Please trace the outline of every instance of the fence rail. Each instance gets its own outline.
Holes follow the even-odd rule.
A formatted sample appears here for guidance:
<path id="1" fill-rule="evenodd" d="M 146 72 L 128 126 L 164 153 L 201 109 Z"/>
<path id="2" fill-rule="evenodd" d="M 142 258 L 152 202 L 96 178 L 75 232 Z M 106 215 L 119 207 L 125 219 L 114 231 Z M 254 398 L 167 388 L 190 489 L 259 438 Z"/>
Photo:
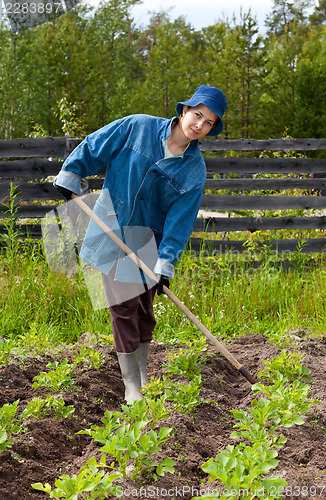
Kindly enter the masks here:
<path id="1" fill-rule="evenodd" d="M 322 196 L 326 191 L 326 160 L 305 158 L 263 158 L 206 157 L 207 179 L 200 209 L 206 211 L 219 211 L 212 216 L 198 217 L 194 229 L 194 236 L 199 233 L 222 233 L 226 234 L 232 231 L 249 231 L 285 229 L 313 229 L 320 232 L 326 229 L 326 216 L 312 214 L 304 217 L 280 215 L 279 211 L 292 209 L 319 210 L 326 210 L 326 196 Z M 0 219 L 6 216 L 6 203 L 11 182 L 18 186 L 20 204 L 19 211 L 20 222 L 19 227 L 21 234 L 34 238 L 41 238 L 40 219 L 48 212 L 53 209 L 62 198 L 48 178 L 56 175 L 61 168 L 64 158 L 79 144 L 80 140 L 62 137 L 37 139 L 16 139 L 8 141 L 0 141 Z M 326 139 L 307 139 L 233 140 L 204 140 L 200 142 L 201 152 L 246 151 L 318 151 L 326 149 Z M 232 250 L 238 252 L 245 251 L 244 241 L 222 240 L 206 241 L 206 247 L 216 252 L 222 253 Z M 271 249 L 280 252 L 291 252 L 297 249 L 299 241 L 294 239 L 282 239 L 269 241 Z M 307 239 L 302 251 L 307 252 L 322 252 L 326 247 L 326 238 Z M 278 217 L 239 216 L 242 212 L 249 210 L 256 211 L 273 210 L 278 211 Z M 100 175 L 89 180 L 90 190 L 101 189 L 104 177 Z M 192 249 L 198 249 L 203 242 L 202 238 L 192 237 L 191 242 Z M 297 196 L 280 194 L 291 190 L 302 190 L 308 194 Z M 280 174 L 283 178 L 260 178 L 261 174 Z M 295 177 L 286 177 L 287 174 L 295 174 Z M 235 174 L 235 178 L 229 178 L 229 174 Z M 221 190 L 228 194 L 219 194 Z M 0 233 L 4 231 L 0 224 Z M 211 190 L 218 191 L 212 195 Z M 267 193 L 272 191 L 273 195 Z"/>

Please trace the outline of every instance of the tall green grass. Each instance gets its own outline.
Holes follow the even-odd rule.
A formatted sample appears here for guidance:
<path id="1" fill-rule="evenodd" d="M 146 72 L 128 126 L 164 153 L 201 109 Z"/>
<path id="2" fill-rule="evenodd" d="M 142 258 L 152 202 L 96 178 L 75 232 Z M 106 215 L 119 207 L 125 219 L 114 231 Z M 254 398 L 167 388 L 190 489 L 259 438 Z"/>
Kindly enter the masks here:
<path id="1" fill-rule="evenodd" d="M 110 318 L 106 309 L 97 312 L 93 311 L 81 273 L 69 278 L 64 274 L 56 274 L 48 268 L 40 243 L 30 243 L 20 247 L 14 260 L 7 260 L 5 252 L 0 255 L 1 294 L 0 299 L 0 335 L 7 339 L 13 338 L 15 342 L 31 347 L 35 342 L 35 349 L 41 344 L 47 349 L 61 343 L 70 343 L 76 341 L 83 332 L 90 331 L 97 335 L 110 335 Z"/>
<path id="2" fill-rule="evenodd" d="M 326 274 L 322 256 L 317 261 L 297 252 L 286 259 L 288 266 L 274 258 L 264 256 L 258 267 L 252 265 L 252 261 L 239 255 L 209 256 L 201 255 L 193 258 L 190 253 L 185 253 L 177 269 L 176 277 L 172 283 L 172 290 L 197 317 L 218 337 L 233 337 L 256 333 L 262 334 L 277 342 L 282 342 L 290 331 L 296 329 L 305 329 L 313 335 L 325 334 L 326 324 L 325 292 Z M 167 299 L 163 298 L 155 307 L 159 318 L 157 329 L 157 336 L 176 343 L 184 337 L 196 335 L 196 330 Z"/>
<path id="3" fill-rule="evenodd" d="M 218 338 L 229 338 L 254 333 L 263 334 L 275 342 L 282 341 L 290 330 L 301 328 L 310 331 L 313 336 L 325 333 L 326 317 L 325 299 L 326 291 L 326 268 L 321 257 L 320 262 L 311 266 L 308 258 L 303 255 L 293 255 L 293 267 L 285 272 L 282 266 L 266 258 L 257 269 L 240 256 L 225 255 L 207 256 L 203 253 L 194 257 L 190 251 L 185 252 L 176 269 L 176 276 L 171 282 L 171 289 L 184 303 Z M 48 268 L 42 249 L 42 243 L 30 242 L 18 246 L 15 255 L 8 255 L 3 247 L 0 256 L 0 335 L 27 349 L 43 351 L 63 343 L 73 343 L 86 331 L 110 343 L 112 339 L 109 309 L 93 311 L 81 273 L 70 278 L 62 274 L 56 274 Z M 181 344 L 202 335 L 166 296 L 155 297 L 154 307 L 157 321 L 155 332 L 156 340 L 173 344 Z"/>

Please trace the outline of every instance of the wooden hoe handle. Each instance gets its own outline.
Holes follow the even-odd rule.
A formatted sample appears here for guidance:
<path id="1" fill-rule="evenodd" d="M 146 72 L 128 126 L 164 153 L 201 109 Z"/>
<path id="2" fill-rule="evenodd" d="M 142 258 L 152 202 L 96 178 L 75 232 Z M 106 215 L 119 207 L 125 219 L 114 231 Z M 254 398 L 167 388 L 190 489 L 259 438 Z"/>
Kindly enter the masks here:
<path id="1" fill-rule="evenodd" d="M 172 301 L 188 318 L 206 337 L 227 360 L 252 384 L 258 383 L 257 381 L 241 364 L 217 339 L 183 303 L 177 298 L 169 288 L 164 285 L 163 290 L 164 292 Z M 155 273 L 120 239 L 94 212 L 81 198 L 74 194 L 73 193 L 72 198 L 79 207 L 111 238 L 131 259 L 149 278 L 157 283 L 159 281 Z"/>

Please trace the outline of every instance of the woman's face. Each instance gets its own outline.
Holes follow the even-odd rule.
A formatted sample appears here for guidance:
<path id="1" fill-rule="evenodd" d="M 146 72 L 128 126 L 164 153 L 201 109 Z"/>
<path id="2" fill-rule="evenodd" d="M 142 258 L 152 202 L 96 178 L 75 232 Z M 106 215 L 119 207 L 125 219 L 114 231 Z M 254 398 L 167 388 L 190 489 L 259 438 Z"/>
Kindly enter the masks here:
<path id="1" fill-rule="evenodd" d="M 184 106 L 183 111 L 180 117 L 180 122 L 181 128 L 185 136 L 191 141 L 195 139 L 203 139 L 217 123 L 218 119 L 217 115 L 214 113 L 203 104 L 199 104 L 198 106 L 192 107 Z"/>

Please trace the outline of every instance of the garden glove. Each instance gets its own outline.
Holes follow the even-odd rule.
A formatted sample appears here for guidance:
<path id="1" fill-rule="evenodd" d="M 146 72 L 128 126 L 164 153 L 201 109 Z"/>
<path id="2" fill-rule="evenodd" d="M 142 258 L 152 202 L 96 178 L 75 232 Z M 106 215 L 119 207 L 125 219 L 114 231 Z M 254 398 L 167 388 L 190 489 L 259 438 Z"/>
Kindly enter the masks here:
<path id="1" fill-rule="evenodd" d="M 58 189 L 58 190 L 63 196 L 65 200 L 66 201 L 67 201 L 71 200 L 73 192 L 61 186 L 57 185 L 54 186 Z"/>
<path id="2" fill-rule="evenodd" d="M 67 201 L 71 200 L 73 192 L 66 188 L 62 186 L 55 184 L 54 185 L 64 197 L 65 201 Z M 89 191 L 89 187 L 88 182 L 86 179 L 82 178 L 80 182 L 80 192 L 79 196 L 81 196 L 85 194 Z"/>
<path id="3" fill-rule="evenodd" d="M 163 288 L 164 284 L 168 289 L 169 287 L 169 282 L 170 282 L 169 278 L 164 275 L 161 275 L 159 281 L 156 286 L 156 292 L 158 296 L 162 294 L 164 294 Z"/>

